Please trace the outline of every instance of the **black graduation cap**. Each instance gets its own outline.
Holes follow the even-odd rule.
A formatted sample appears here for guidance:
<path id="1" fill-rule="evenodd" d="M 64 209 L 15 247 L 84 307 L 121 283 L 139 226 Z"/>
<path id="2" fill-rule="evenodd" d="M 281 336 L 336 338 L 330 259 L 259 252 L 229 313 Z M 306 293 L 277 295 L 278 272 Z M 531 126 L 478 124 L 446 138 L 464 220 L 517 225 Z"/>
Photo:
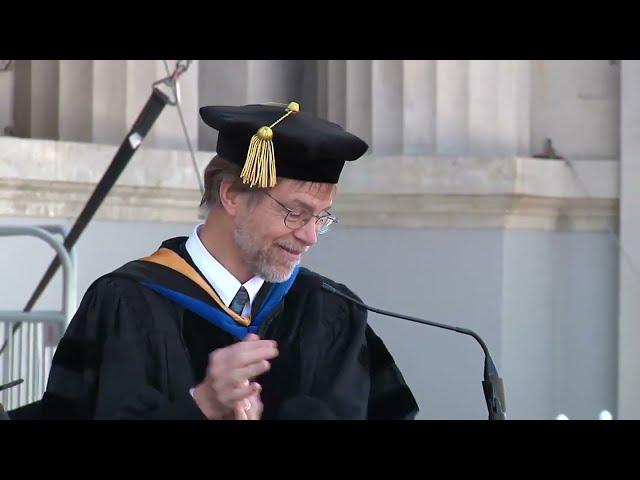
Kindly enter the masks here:
<path id="1" fill-rule="evenodd" d="M 241 177 L 245 183 L 262 188 L 275 186 L 277 176 L 301 180 L 328 183 L 337 183 L 345 161 L 354 161 L 366 152 L 368 145 L 361 139 L 345 130 L 339 125 L 301 111 L 297 103 L 292 102 L 287 105 L 279 104 L 232 106 L 207 106 L 200 108 L 200 116 L 206 124 L 219 131 L 216 153 L 224 158 L 242 167 Z"/>

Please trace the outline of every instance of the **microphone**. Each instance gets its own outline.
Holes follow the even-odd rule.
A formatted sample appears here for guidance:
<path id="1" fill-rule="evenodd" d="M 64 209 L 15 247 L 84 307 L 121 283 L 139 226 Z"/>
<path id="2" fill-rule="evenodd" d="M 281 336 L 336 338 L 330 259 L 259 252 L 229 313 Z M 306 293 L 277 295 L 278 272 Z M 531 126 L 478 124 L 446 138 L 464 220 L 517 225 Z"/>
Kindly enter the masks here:
<path id="1" fill-rule="evenodd" d="M 434 322 L 391 312 L 368 306 L 354 298 L 341 292 L 325 282 L 321 282 L 321 288 L 331 293 L 339 296 L 361 307 L 373 312 L 380 314 L 440 328 L 471 336 L 479 343 L 485 355 L 484 370 L 483 390 L 489 414 L 488 420 L 506 420 L 506 406 L 505 402 L 503 382 L 499 375 L 485 343 L 478 334 L 469 329 Z"/>

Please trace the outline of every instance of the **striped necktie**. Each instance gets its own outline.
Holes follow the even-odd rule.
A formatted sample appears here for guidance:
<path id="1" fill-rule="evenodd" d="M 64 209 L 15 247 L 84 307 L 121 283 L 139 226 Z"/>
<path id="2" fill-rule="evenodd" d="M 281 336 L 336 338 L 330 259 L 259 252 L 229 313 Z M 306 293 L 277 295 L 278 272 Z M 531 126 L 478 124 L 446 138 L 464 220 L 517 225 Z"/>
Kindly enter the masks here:
<path id="1" fill-rule="evenodd" d="M 237 314 L 241 315 L 245 305 L 249 300 L 249 296 L 247 291 L 244 286 L 241 286 L 229 306 L 229 308 Z"/>

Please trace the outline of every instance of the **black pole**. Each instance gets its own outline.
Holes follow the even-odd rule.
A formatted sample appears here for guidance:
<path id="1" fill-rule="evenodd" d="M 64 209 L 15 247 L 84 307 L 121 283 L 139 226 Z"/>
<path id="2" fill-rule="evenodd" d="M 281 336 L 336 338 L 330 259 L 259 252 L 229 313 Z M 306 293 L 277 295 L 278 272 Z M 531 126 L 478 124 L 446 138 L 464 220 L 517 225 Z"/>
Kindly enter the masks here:
<path id="1" fill-rule="evenodd" d="M 106 172 L 97 185 L 88 201 L 64 241 L 65 248 L 69 250 L 73 247 L 84 230 L 89 223 L 139 146 L 166 105 L 169 101 L 169 97 L 154 87 L 150 96 L 131 129 L 121 144 Z M 27 312 L 31 310 L 57 271 L 60 263 L 57 255 L 53 260 L 28 302 L 23 311 Z M 22 322 L 18 322 L 13 326 L 12 335 L 20 328 Z M 0 350 L 0 355 L 5 350 L 7 343 L 11 339 L 6 339 Z"/>
<path id="2" fill-rule="evenodd" d="M 22 383 L 23 383 L 23 379 L 17 379 L 19 380 L 15 380 L 3 385 L 0 385 L 0 391 L 16 386 Z"/>

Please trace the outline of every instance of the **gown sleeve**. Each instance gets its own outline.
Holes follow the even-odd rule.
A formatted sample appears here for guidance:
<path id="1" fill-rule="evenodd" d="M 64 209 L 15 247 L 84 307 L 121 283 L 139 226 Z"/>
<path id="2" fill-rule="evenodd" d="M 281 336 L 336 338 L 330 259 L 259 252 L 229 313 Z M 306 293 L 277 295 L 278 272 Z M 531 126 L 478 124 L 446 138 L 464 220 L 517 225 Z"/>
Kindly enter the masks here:
<path id="1" fill-rule="evenodd" d="M 53 360 L 46 391 L 41 402 L 44 418 L 127 419 L 205 419 L 187 390 L 170 397 L 162 388 L 162 377 L 167 372 L 162 363 L 167 361 L 160 352 L 163 346 L 163 337 L 149 330 L 148 323 L 151 313 L 140 286 L 133 282 L 104 278 L 98 280 L 90 287 L 58 346 Z"/>

